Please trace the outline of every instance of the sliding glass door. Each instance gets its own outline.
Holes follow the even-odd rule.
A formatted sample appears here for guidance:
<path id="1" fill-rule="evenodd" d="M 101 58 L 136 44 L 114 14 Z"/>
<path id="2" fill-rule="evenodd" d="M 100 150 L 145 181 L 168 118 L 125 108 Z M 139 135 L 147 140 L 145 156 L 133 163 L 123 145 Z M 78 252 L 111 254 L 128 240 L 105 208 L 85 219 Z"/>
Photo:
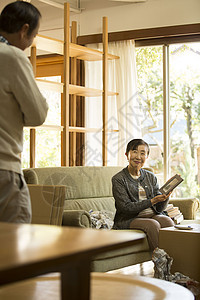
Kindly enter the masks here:
<path id="1" fill-rule="evenodd" d="M 183 176 L 184 182 L 174 192 L 173 196 L 182 197 L 195 196 L 199 196 L 200 172 L 200 43 L 188 43 L 186 44 L 177 44 L 161 46 L 147 47 L 138 47 L 136 51 L 137 55 L 137 63 L 138 85 L 141 100 L 140 102 L 143 113 L 142 132 L 142 138 L 150 144 L 151 148 L 151 153 L 147 164 L 152 167 L 157 175 L 161 185 L 164 180 L 177 173 Z M 165 104 L 164 98 L 167 100 Z"/>
<path id="2" fill-rule="evenodd" d="M 197 196 L 199 194 L 200 158 L 199 154 L 200 138 L 200 43 L 188 43 L 186 44 L 180 44 L 170 45 L 169 49 L 170 75 L 170 125 L 170 169 L 171 175 L 177 173 L 181 174 L 185 181 L 174 192 L 177 197 Z"/>

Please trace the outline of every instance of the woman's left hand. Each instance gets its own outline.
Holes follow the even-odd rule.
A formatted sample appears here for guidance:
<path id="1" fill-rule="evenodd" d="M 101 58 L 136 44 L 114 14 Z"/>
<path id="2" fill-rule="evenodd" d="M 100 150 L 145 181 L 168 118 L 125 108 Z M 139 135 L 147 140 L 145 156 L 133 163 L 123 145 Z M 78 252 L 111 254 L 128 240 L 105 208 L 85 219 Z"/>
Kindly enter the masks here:
<path id="1" fill-rule="evenodd" d="M 159 202 L 162 202 L 168 199 L 168 198 L 171 194 L 171 191 L 170 193 L 166 195 L 164 194 L 158 195 L 151 199 L 152 205 L 154 205 Z"/>

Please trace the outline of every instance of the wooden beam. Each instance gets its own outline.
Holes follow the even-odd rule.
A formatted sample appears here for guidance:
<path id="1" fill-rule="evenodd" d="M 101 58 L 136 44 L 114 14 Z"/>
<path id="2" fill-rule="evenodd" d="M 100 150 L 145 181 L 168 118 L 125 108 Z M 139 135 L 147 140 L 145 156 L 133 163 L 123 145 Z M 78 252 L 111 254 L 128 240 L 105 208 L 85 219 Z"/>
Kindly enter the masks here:
<path id="1" fill-rule="evenodd" d="M 169 174 L 169 161 L 170 163 L 169 155 L 169 151 L 170 131 L 170 107 L 169 86 L 169 46 L 163 46 L 163 113 L 164 111 L 163 118 L 163 141 L 164 147 L 163 152 L 164 158 L 163 156 L 164 166 L 164 182 L 166 182 L 168 178 Z"/>
<path id="2" fill-rule="evenodd" d="M 108 138 L 107 130 L 108 124 L 108 74 L 108 25 L 107 17 L 103 17 L 103 123 L 102 142 L 102 152 L 103 166 L 107 166 L 107 156 Z"/>
<path id="3" fill-rule="evenodd" d="M 113 32 L 108 34 L 108 41 L 111 42 L 116 41 L 129 40 L 133 39 L 136 41 L 144 39 L 155 38 L 171 37 L 175 37 L 182 36 L 183 38 L 189 35 L 200 35 L 200 23 L 195 23 L 197 24 L 185 24 L 183 25 L 169 26 L 152 28 L 140 29 L 124 31 L 117 32 Z M 89 35 L 79 36 L 77 39 L 79 45 L 83 45 L 95 43 L 102 43 L 102 35 L 100 34 L 92 34 L 94 35 Z"/>
<path id="4" fill-rule="evenodd" d="M 30 168 L 34 168 L 35 166 L 35 159 L 36 143 L 36 134 L 35 129 L 30 129 Z M 34 76 L 36 73 L 36 47 L 34 46 L 32 47 L 31 48 L 31 55 L 30 60 L 32 64 L 33 68 Z"/>
<path id="5" fill-rule="evenodd" d="M 71 151 L 71 157 L 70 162 L 71 160 L 71 165 L 74 166 L 76 165 L 76 132 L 72 132 L 72 138 L 70 147 Z M 71 57 L 71 84 L 76 85 L 77 81 L 77 60 L 74 56 L 72 59 Z M 72 94 L 74 95 L 71 95 L 71 115 L 72 117 L 71 121 L 71 125 L 75 127 L 76 125 L 76 94 Z M 72 23 L 71 36 L 71 42 L 75 44 L 76 44 L 77 40 L 77 24 L 74 20 Z"/>
<path id="6" fill-rule="evenodd" d="M 62 135 L 62 165 L 65 166 L 69 166 L 69 53 L 70 31 L 70 19 L 69 12 L 70 8 L 69 3 L 65 3 L 64 6 L 64 79 L 63 94 L 62 121 L 63 130 Z"/>

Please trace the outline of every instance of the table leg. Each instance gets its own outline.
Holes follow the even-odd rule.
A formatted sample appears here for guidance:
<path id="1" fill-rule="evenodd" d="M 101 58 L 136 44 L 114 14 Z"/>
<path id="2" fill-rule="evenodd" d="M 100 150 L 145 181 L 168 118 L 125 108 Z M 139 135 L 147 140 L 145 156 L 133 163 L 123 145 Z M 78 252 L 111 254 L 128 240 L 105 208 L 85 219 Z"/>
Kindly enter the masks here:
<path id="1" fill-rule="evenodd" d="M 90 261 L 86 261 L 84 260 L 83 262 L 79 262 L 79 264 L 75 264 L 65 268 L 61 273 L 61 299 L 64 300 L 89 300 L 90 298 Z"/>

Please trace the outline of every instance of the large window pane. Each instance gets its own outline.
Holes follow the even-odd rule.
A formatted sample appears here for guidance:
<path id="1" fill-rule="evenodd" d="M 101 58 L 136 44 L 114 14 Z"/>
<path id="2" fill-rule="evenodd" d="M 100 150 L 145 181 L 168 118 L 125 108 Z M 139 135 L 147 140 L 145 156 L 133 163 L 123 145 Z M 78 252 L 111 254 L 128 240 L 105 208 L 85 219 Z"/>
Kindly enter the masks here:
<path id="1" fill-rule="evenodd" d="M 47 131 L 42 129 L 38 129 L 37 131 L 36 140 L 36 167 L 51 167 L 60 166 L 61 164 L 61 154 L 60 156 L 61 150 L 61 135 L 60 131 L 53 131 L 49 130 Z"/>
<path id="2" fill-rule="evenodd" d="M 36 129 L 36 167 L 55 166 L 61 166 L 61 135 L 60 131 L 54 130 Z M 48 90 L 40 90 L 48 102 L 49 108 L 48 114 L 45 123 L 47 125 L 56 125 L 61 126 L 61 95 L 60 93 Z M 29 129 L 25 128 L 24 131 L 24 144 L 22 156 L 22 168 L 26 168 L 30 167 L 30 136 Z M 42 79 L 57 82 L 61 82 L 61 76 L 53 76 L 49 77 L 41 78 Z"/>
<path id="3" fill-rule="evenodd" d="M 48 114 L 46 119 L 45 124 L 56 125 L 60 125 L 61 123 L 61 94 L 57 92 L 55 92 L 48 90 L 41 90 L 42 93 L 47 100 L 49 107 Z M 40 78 L 42 79 L 55 82 L 61 82 L 61 76 L 50 76 L 52 77 Z"/>
<path id="4" fill-rule="evenodd" d="M 138 81 L 139 99 L 141 107 L 141 111 L 143 112 L 142 129 L 142 137 L 145 141 L 149 143 L 151 149 L 149 158 L 147 161 L 148 166 L 153 167 L 154 171 L 157 175 L 158 179 L 162 182 L 163 174 L 163 155 L 162 157 L 163 149 L 163 80 L 162 47 L 161 46 L 157 47 L 144 47 L 136 49 L 136 58 Z"/>
<path id="5" fill-rule="evenodd" d="M 187 44 L 178 44 L 170 46 L 170 116 L 171 121 L 170 136 L 170 166 L 171 174 L 179 173 L 183 176 L 184 181 L 174 192 L 175 196 L 184 197 L 195 196 L 199 195 L 199 169 L 200 163 L 198 153 L 199 152 L 200 138 L 199 132 L 200 128 L 200 63 L 200 43 L 189 43 Z"/>
<path id="6" fill-rule="evenodd" d="M 24 128 L 23 135 L 24 133 L 23 140 L 23 151 L 21 156 L 22 164 L 22 168 L 29 168 L 30 166 L 30 130 L 26 128 Z"/>

